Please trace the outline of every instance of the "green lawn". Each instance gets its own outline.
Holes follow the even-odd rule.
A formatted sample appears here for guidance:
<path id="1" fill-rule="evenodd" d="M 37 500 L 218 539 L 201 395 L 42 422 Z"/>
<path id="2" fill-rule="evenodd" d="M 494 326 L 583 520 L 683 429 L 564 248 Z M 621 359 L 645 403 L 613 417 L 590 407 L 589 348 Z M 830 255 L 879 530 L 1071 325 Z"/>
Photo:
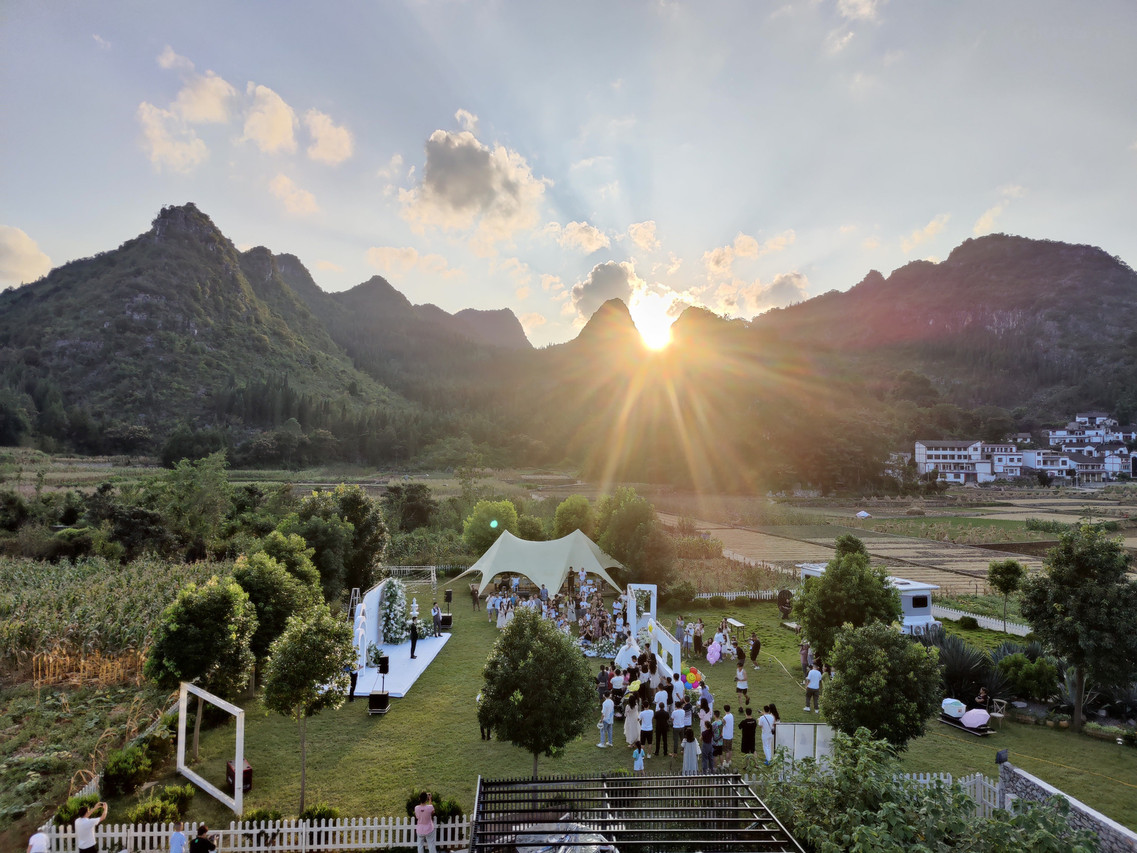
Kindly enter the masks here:
<path id="1" fill-rule="evenodd" d="M 466 601 L 456 595 L 455 635 L 405 699 L 394 700 L 390 714 L 369 718 L 361 699 L 312 719 L 309 724 L 308 802 L 328 801 L 347 815 L 402 815 L 406 795 L 411 786 L 431 788 L 471 808 L 477 776 L 498 777 L 530 774 L 532 758 L 510 744 L 480 741 L 474 706 L 482 665 L 497 632 L 487 624 L 483 613 L 472 614 Z M 928 734 L 913 743 L 901 759 L 906 771 L 995 774 L 994 751 L 1009 746 L 1013 762 L 1130 826 L 1137 826 L 1137 753 L 1128 748 L 1058 730 L 1005 722 L 1003 731 L 987 739 L 974 738 L 932 721 Z M 297 730 L 294 722 L 267 712 L 252 700 L 246 706 L 246 754 L 254 769 L 254 788 L 246 798 L 246 808 L 275 808 L 289 815 L 297 813 L 299 763 Z M 785 721 L 815 720 L 817 716 L 803 712 L 797 637 L 781 626 L 775 605 L 763 603 L 730 607 L 729 614 L 758 629 L 763 642 L 762 670 L 750 676 L 752 707 L 775 701 Z M 597 750 L 595 731 L 590 727 L 561 757 L 540 759 L 542 773 L 591 773 L 631 768 L 630 749 Z M 233 729 L 224 727 L 203 734 L 203 772 L 220 781 L 232 747 Z M 710 686 L 722 702 L 734 703 L 732 663 L 706 667 Z M 224 809 L 199 792 L 189 817 L 221 824 L 231 819 Z M 676 761 L 659 758 L 648 763 L 650 771 L 679 770 Z M 700 610 L 692 612 L 710 624 L 726 614 Z M 121 819 L 122 804 L 113 804 L 114 819 Z"/>

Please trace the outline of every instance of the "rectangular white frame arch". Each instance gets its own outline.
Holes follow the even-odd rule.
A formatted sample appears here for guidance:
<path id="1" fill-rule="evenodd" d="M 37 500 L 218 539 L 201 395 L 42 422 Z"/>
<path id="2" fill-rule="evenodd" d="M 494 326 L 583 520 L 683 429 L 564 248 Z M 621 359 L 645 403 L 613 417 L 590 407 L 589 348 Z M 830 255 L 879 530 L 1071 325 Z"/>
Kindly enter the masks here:
<path id="1" fill-rule="evenodd" d="M 240 708 L 201 688 L 186 682 L 182 682 L 179 691 L 177 749 L 177 772 L 184 776 L 230 808 L 240 817 L 243 812 L 243 794 L 244 764 L 243 757 L 245 712 Z M 186 717 L 189 693 L 202 698 L 236 717 L 236 735 L 234 769 L 234 795 L 230 796 L 188 767 L 185 762 Z"/>

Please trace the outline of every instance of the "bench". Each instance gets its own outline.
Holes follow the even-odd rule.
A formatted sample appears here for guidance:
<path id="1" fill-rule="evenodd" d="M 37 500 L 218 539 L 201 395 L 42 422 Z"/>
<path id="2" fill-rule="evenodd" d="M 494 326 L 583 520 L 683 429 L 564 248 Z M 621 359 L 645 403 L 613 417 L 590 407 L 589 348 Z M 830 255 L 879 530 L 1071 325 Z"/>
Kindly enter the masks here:
<path id="1" fill-rule="evenodd" d="M 727 617 L 726 621 L 732 628 L 739 629 L 745 629 L 745 624 L 731 617 Z"/>

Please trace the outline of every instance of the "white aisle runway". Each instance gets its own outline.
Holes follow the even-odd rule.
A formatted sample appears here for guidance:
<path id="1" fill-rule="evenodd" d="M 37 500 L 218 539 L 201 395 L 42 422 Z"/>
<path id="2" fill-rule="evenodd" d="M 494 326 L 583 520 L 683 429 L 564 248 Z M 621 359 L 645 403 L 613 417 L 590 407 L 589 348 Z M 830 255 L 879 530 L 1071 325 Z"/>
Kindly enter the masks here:
<path id="1" fill-rule="evenodd" d="M 384 645 L 383 650 L 389 657 L 389 672 L 385 678 L 385 688 L 391 698 L 403 698 L 419 677 L 439 653 L 451 637 L 451 633 L 443 633 L 441 637 L 423 637 L 418 640 L 415 659 L 410 658 L 410 641 L 397 645 Z M 354 695 L 366 697 L 373 690 L 382 690 L 384 680 L 375 667 L 365 667 L 360 670 Z"/>

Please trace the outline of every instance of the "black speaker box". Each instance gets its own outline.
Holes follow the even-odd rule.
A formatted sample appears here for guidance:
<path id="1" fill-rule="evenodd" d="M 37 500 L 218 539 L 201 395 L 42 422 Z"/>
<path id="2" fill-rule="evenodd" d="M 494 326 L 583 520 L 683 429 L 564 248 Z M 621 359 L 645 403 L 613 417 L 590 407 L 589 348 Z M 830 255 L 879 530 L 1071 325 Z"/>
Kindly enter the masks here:
<path id="1" fill-rule="evenodd" d="M 452 628 L 453 622 L 453 615 L 448 613 L 446 614 L 442 614 L 441 619 L 441 627 L 444 629 L 448 629 Z"/>
<path id="2" fill-rule="evenodd" d="M 384 675 L 389 674 L 389 656 L 385 654 L 380 656 L 379 661 L 379 674 Z"/>
<path id="3" fill-rule="evenodd" d="M 385 691 L 371 691 L 369 695 L 368 712 L 369 715 L 384 714 L 389 711 L 389 694 Z"/>
<path id="4" fill-rule="evenodd" d="M 446 603 L 452 603 L 453 599 L 453 589 L 446 589 L 444 595 L 446 595 L 444 599 Z"/>

